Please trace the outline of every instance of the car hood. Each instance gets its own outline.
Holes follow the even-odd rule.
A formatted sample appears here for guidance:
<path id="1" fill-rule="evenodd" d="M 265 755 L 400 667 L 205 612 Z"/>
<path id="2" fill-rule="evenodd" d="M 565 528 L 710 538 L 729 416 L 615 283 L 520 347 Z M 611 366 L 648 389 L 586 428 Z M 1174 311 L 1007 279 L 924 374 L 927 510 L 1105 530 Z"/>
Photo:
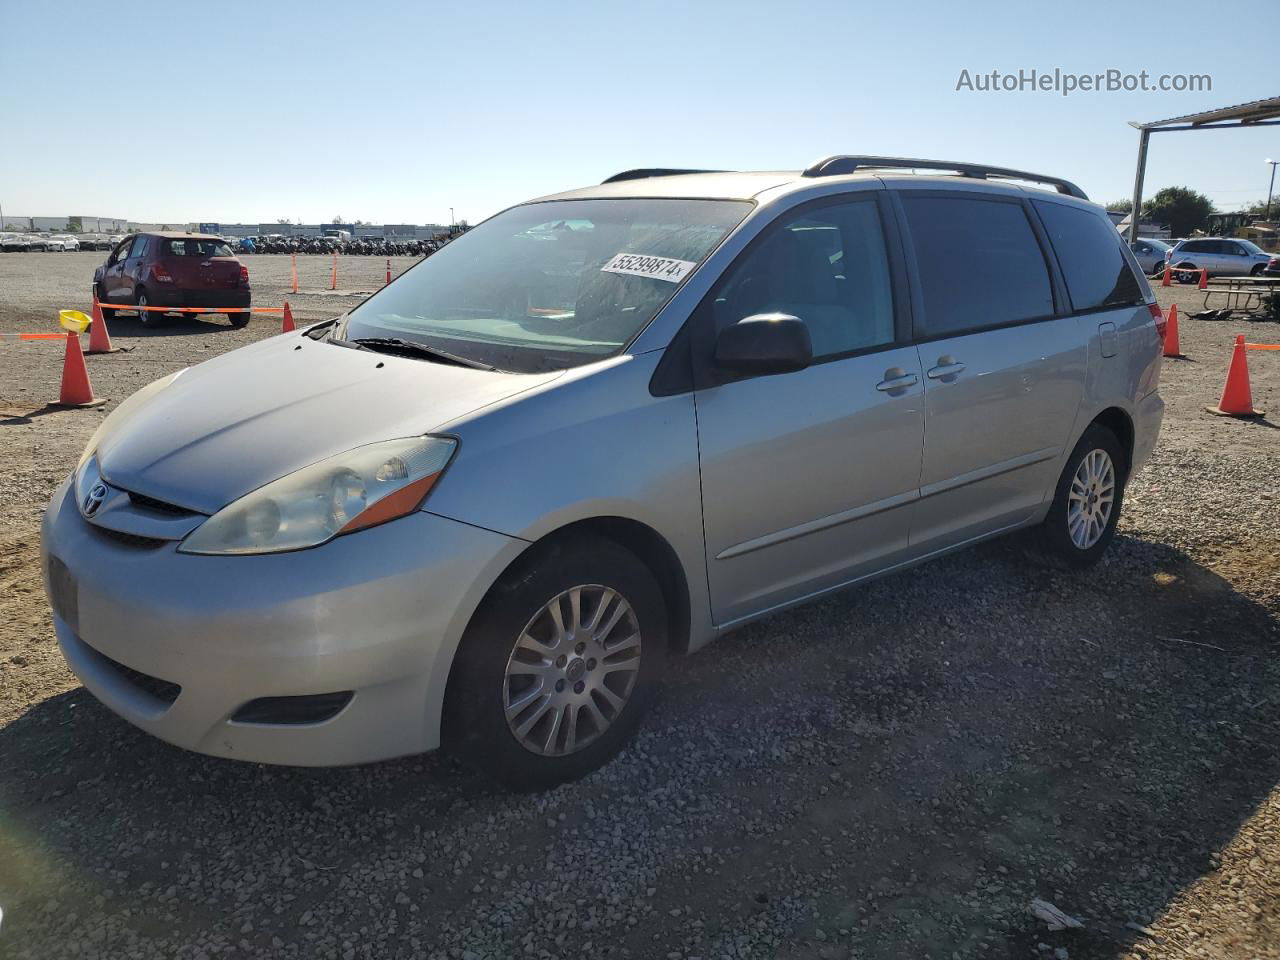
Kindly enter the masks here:
<path id="1" fill-rule="evenodd" d="M 317 461 L 364 444 L 428 433 L 481 407 L 493 404 L 558 377 L 559 373 L 525 375 L 492 372 L 345 348 L 296 334 L 272 338 L 195 366 L 137 407 L 119 425 L 107 423 L 97 451 L 102 475 L 115 486 L 208 515 L 260 486 Z"/>

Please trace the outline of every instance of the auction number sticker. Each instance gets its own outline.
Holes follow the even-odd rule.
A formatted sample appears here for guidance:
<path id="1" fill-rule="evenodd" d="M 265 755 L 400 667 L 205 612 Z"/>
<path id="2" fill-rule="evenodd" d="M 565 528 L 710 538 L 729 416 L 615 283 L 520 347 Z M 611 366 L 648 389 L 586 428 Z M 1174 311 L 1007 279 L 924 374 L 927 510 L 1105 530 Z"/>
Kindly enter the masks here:
<path id="1" fill-rule="evenodd" d="M 696 266 L 695 262 L 642 254 L 618 253 L 600 269 L 604 272 L 647 277 L 674 283 L 678 283 Z"/>

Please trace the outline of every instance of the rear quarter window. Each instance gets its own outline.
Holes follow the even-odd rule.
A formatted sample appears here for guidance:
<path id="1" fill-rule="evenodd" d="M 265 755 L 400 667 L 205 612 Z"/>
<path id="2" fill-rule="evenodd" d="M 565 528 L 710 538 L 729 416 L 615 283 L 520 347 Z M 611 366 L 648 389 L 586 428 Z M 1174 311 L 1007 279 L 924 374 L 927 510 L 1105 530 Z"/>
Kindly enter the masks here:
<path id="1" fill-rule="evenodd" d="M 931 337 L 957 335 L 974 330 L 1051 317 L 1054 313 L 1052 289 L 1045 258 L 1021 202 L 949 196 L 913 196 L 906 194 L 901 196 L 919 277 L 925 315 L 915 320 L 917 336 Z"/>
<path id="2" fill-rule="evenodd" d="M 1142 288 L 1123 252 L 1122 243 L 1113 225 L 1091 212 L 1062 204 L 1037 200 L 1033 202 L 1043 222 L 1057 257 L 1073 308 L 1076 312 L 1141 303 L 1144 298 Z"/>

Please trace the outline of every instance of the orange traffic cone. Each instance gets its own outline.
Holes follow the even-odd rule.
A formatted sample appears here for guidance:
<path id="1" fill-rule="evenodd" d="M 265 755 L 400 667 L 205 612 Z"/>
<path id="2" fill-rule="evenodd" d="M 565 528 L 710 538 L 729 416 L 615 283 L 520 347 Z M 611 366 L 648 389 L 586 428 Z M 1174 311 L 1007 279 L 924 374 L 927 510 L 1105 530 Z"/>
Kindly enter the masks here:
<path id="1" fill-rule="evenodd" d="M 282 333 L 294 332 L 296 329 L 289 302 L 285 300 L 283 308 Z"/>
<path id="2" fill-rule="evenodd" d="M 391 282 L 391 267 L 390 260 L 391 259 L 387 258 L 386 263 L 386 279 L 385 283 L 388 284 Z"/>
<path id="3" fill-rule="evenodd" d="M 1172 269 L 1170 265 L 1166 262 L 1161 283 L 1161 286 L 1168 287 L 1171 285 L 1171 279 Z"/>
<path id="4" fill-rule="evenodd" d="M 1198 287 L 1202 290 L 1207 289 L 1208 281 L 1207 268 L 1201 268 Z"/>
<path id="5" fill-rule="evenodd" d="M 332 291 L 337 289 L 337 250 L 333 251 L 332 260 L 331 287 Z"/>
<path id="6" fill-rule="evenodd" d="M 99 301 L 95 293 L 93 300 L 91 315 L 92 321 L 90 328 L 90 334 L 88 354 L 97 354 L 117 352 L 122 348 L 113 347 Z"/>
<path id="7" fill-rule="evenodd" d="M 1164 339 L 1164 347 L 1163 356 L 1168 358 L 1186 359 L 1180 350 L 1177 308 L 1176 303 L 1170 307 Z"/>
<path id="8" fill-rule="evenodd" d="M 107 400 L 100 398 L 94 398 L 78 334 L 70 332 L 67 335 L 67 340 L 59 399 L 50 406 L 59 407 L 88 408 L 103 405 Z"/>
<path id="9" fill-rule="evenodd" d="M 1237 335 L 1227 377 L 1219 404 L 1215 407 L 1206 407 L 1207 411 L 1216 415 L 1246 418 L 1262 416 L 1264 411 L 1253 409 L 1247 361 L 1247 352 L 1244 335 Z"/>

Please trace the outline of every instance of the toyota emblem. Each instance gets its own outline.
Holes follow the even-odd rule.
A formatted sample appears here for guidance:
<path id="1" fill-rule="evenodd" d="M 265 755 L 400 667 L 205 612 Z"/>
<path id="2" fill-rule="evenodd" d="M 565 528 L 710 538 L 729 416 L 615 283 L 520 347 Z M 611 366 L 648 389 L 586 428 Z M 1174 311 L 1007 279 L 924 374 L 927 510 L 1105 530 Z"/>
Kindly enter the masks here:
<path id="1" fill-rule="evenodd" d="M 99 509 L 106 498 L 108 493 L 108 488 L 104 483 L 98 482 L 93 486 L 85 497 L 82 507 L 82 512 L 87 517 L 93 517 Z"/>

